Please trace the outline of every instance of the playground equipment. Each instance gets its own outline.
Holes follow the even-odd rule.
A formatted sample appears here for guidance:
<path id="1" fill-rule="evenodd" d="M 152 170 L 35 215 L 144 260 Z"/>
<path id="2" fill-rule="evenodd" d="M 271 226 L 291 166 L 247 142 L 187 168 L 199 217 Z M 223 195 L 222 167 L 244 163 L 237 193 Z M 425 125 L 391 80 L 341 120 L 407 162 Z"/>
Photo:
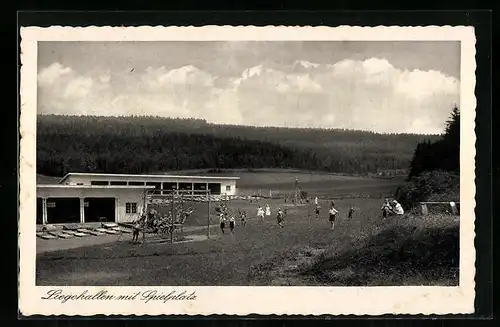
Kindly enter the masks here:
<path id="1" fill-rule="evenodd" d="M 210 237 L 210 223 L 209 214 L 211 198 L 210 195 L 210 190 L 151 190 L 145 192 L 144 201 L 144 212 L 137 222 L 139 223 L 139 228 L 142 232 L 144 241 L 146 234 L 155 234 L 163 238 L 170 237 L 170 242 L 174 244 L 174 235 L 177 230 L 183 231 L 183 227 L 186 221 L 196 210 L 187 202 L 205 202 L 208 204 L 207 215 L 207 236 Z"/>
<path id="2" fill-rule="evenodd" d="M 302 192 L 299 185 L 299 181 L 298 178 L 296 178 L 294 183 L 294 187 L 291 193 L 292 194 L 291 199 L 292 199 L 292 203 L 290 205 L 288 202 L 286 206 L 304 206 Z M 288 196 L 285 198 L 289 198 Z"/>

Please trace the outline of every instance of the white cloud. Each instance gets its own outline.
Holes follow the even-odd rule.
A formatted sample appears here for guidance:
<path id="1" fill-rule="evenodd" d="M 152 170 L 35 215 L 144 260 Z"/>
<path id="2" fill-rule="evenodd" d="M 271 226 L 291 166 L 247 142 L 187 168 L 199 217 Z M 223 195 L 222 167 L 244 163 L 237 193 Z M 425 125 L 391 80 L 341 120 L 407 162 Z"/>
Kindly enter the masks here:
<path id="1" fill-rule="evenodd" d="M 93 82 L 92 78 L 88 77 L 77 77 L 70 80 L 66 86 L 63 95 L 64 98 L 72 99 L 73 98 L 82 98 L 88 95 L 92 88 Z"/>
<path id="2" fill-rule="evenodd" d="M 61 64 L 57 63 L 53 63 L 53 64 L 46 68 L 41 71 L 38 75 L 38 83 L 41 85 L 49 85 L 59 78 L 65 75 L 71 74 L 72 72 L 71 68 L 67 67 L 63 67 Z"/>
<path id="3" fill-rule="evenodd" d="M 55 63 L 39 72 L 39 111 L 43 113 L 116 115 L 147 114 L 163 116 L 204 118 L 214 123 L 308 127 L 366 129 L 382 132 L 401 132 L 440 133 L 453 105 L 459 103 L 459 81 L 438 71 L 400 70 L 383 58 L 371 58 L 365 61 L 347 60 L 327 65 L 298 60 L 292 64 L 272 68 L 264 64 L 242 70 L 240 75 L 232 78 L 220 77 L 191 65 L 170 69 L 163 67 L 152 67 L 142 70 L 117 72 L 95 71 L 80 75 L 70 68 Z"/>

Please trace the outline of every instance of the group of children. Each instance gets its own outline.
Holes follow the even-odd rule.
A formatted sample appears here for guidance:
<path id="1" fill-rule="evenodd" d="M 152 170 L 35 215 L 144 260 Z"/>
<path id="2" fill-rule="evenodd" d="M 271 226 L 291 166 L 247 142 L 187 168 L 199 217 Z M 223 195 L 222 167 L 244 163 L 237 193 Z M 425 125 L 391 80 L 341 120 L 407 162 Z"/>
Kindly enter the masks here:
<path id="1" fill-rule="evenodd" d="M 403 215 L 404 211 L 401 205 L 395 200 L 390 201 L 386 199 L 384 204 L 382 207 L 382 214 L 384 218 L 392 214 L 399 215 Z M 335 206 L 334 201 L 331 201 L 330 207 L 328 211 L 328 218 L 332 231 L 335 227 L 335 223 L 339 212 Z M 257 218 L 260 220 L 265 220 L 266 218 L 271 216 L 271 208 L 268 204 L 264 207 L 259 205 L 257 209 Z M 283 224 L 286 213 L 286 206 L 284 212 L 281 208 L 277 208 L 276 217 L 278 225 L 282 228 L 285 226 Z M 220 228 L 224 234 L 228 215 L 227 212 L 220 214 Z M 321 209 L 317 196 L 314 200 L 315 205 L 314 210 L 317 218 L 320 218 Z M 246 225 L 246 211 L 238 210 L 241 219 L 242 225 Z M 229 220 L 229 224 L 230 232 L 233 233 L 235 226 L 235 219 L 233 215 Z M 347 219 L 352 219 L 355 211 L 354 207 L 350 205 L 347 215 Z"/>
<path id="2" fill-rule="evenodd" d="M 264 221 L 265 217 L 271 217 L 271 209 L 269 205 L 266 205 L 265 209 L 264 209 L 260 206 L 258 207 L 257 212 L 257 218 L 258 218 Z M 286 207 L 284 212 L 281 208 L 278 208 L 277 213 L 277 217 L 276 215 L 278 225 L 282 228 L 284 227 L 283 223 L 284 219 L 284 215 L 286 214 Z"/>
<path id="3" fill-rule="evenodd" d="M 220 229 L 224 235 L 225 231 L 226 223 L 229 222 L 229 228 L 232 235 L 234 232 L 235 227 L 236 223 L 236 220 L 232 214 L 228 220 L 228 212 L 229 211 L 225 210 L 220 212 L 219 217 Z M 238 210 L 238 214 L 239 214 L 242 225 L 245 226 L 246 224 L 246 211 L 244 211 Z"/>
<path id="4" fill-rule="evenodd" d="M 337 215 L 340 212 L 335 208 L 335 204 L 332 200 L 331 203 L 328 213 L 329 220 L 331 227 L 332 231 L 334 229 Z M 315 208 L 316 218 L 320 218 L 320 207 L 318 203 L 318 199 L 316 196 L 315 201 Z M 355 210 L 353 206 L 350 206 L 350 207 L 347 214 L 347 218 L 350 219 L 353 217 L 353 214 Z"/>

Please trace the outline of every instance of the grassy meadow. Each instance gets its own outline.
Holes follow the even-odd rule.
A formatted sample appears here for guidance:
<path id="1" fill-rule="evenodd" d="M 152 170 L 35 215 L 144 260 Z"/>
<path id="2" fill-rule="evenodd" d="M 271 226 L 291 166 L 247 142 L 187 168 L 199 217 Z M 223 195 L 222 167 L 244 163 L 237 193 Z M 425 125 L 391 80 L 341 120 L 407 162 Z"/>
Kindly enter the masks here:
<path id="1" fill-rule="evenodd" d="M 399 181 L 314 173 L 280 172 L 241 172 L 237 190 L 268 189 L 291 192 L 295 178 L 299 178 L 301 188 L 311 196 L 320 196 L 321 214 L 316 218 L 312 203 L 294 207 L 288 206 L 284 228 L 278 227 L 275 217 L 276 208 L 285 206 L 284 199 L 261 199 L 257 203 L 246 200 L 235 200 L 228 203 L 231 211 L 246 210 L 249 218 L 245 226 L 237 219 L 235 232 L 222 234 L 217 225 L 218 221 L 213 205 L 210 209 L 210 239 L 172 244 L 165 242 L 147 242 L 143 245 L 131 244 L 129 235 L 117 242 L 38 254 L 36 262 L 36 285 L 99 285 L 103 286 L 152 285 L 230 285 L 234 286 L 253 285 L 333 285 L 341 286 L 384 285 L 458 285 L 458 217 L 443 215 L 393 217 L 383 220 L 380 212 L 383 196 L 393 193 Z M 192 204 L 199 206 L 194 214 L 186 222 L 186 226 L 200 226 L 198 230 L 185 231 L 184 235 L 196 234 L 200 236 L 207 234 L 207 204 Z M 335 199 L 336 206 L 339 211 L 335 229 L 330 229 L 327 212 L 331 197 Z M 274 213 L 263 221 L 255 217 L 257 205 L 271 205 Z M 356 209 L 352 219 L 347 219 L 347 211 L 351 205 Z"/>

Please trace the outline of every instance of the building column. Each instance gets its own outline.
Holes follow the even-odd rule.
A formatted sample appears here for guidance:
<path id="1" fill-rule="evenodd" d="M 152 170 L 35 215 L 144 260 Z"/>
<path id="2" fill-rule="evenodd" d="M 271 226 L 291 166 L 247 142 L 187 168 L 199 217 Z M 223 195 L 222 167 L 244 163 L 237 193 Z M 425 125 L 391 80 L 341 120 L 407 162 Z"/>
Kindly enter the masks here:
<path id="1" fill-rule="evenodd" d="M 42 198 L 42 221 L 43 225 L 46 225 L 47 223 L 47 198 Z"/>
<path id="2" fill-rule="evenodd" d="M 115 217 L 114 222 L 118 223 L 119 211 L 119 201 L 117 196 L 115 199 Z"/>
<path id="3" fill-rule="evenodd" d="M 80 222 L 81 224 L 85 223 L 85 199 L 82 197 L 79 198 L 80 202 Z"/>
<path id="4" fill-rule="evenodd" d="M 195 194 L 194 189 L 194 182 L 192 182 L 191 185 L 191 194 L 195 195 L 193 194 Z"/>

